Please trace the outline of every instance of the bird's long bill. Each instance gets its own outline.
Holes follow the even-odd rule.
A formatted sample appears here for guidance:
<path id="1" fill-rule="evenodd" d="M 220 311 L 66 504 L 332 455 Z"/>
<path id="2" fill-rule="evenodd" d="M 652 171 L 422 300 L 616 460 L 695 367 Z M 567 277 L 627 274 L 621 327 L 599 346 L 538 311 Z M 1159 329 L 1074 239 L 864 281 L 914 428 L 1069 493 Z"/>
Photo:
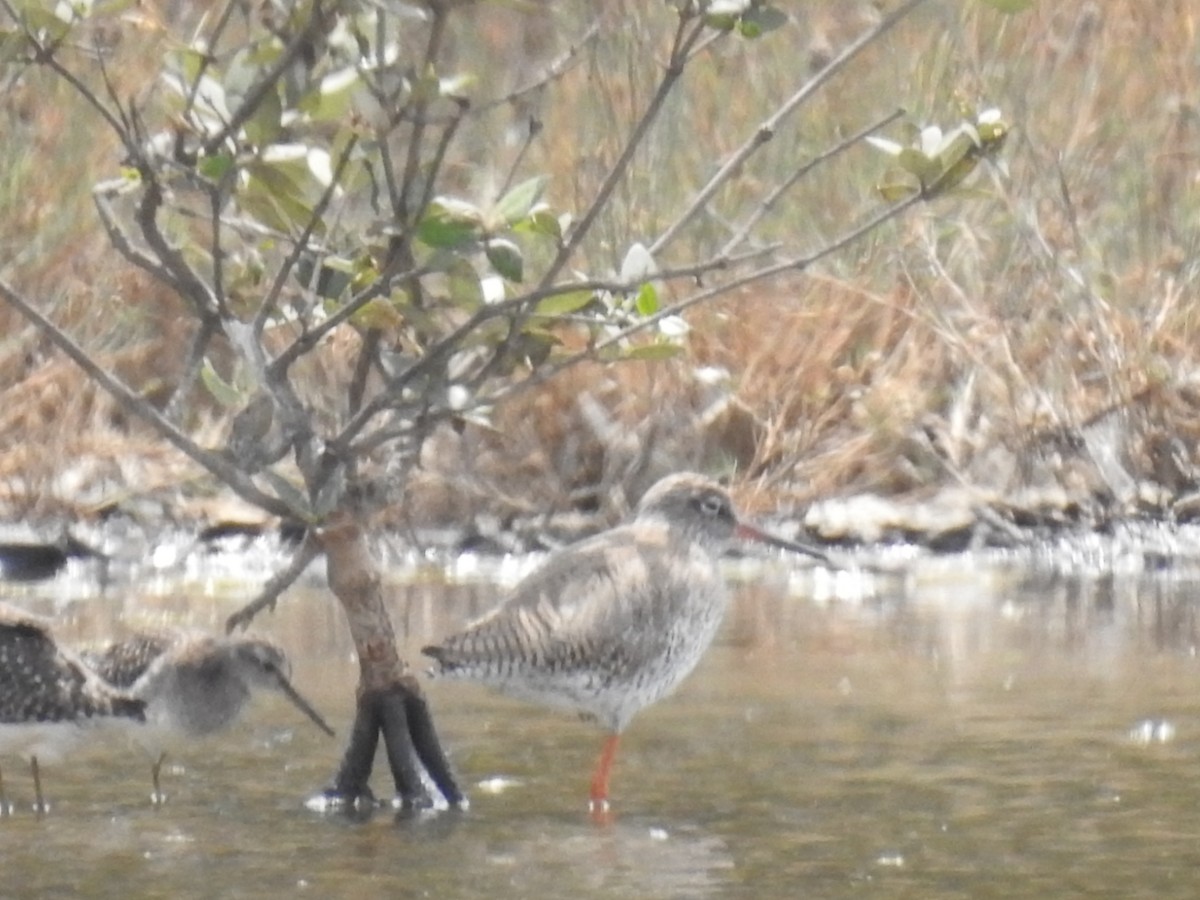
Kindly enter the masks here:
<path id="1" fill-rule="evenodd" d="M 274 673 L 277 680 L 280 691 L 319 728 L 328 735 L 333 737 L 335 732 L 315 709 L 294 687 L 285 675 L 277 669 Z"/>
<path id="2" fill-rule="evenodd" d="M 828 565 L 832 565 L 831 561 L 827 555 L 819 549 L 810 545 L 777 537 L 743 522 L 739 522 L 735 530 L 735 535 L 742 539 L 755 541 L 778 548 L 810 556 Z"/>

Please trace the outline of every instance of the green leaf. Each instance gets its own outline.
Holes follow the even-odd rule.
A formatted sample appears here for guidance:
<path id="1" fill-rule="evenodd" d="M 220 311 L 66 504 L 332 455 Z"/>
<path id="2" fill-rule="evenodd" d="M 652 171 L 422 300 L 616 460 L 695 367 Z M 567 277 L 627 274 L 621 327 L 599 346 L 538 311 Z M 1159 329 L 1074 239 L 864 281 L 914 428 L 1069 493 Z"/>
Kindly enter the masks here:
<path id="1" fill-rule="evenodd" d="M 214 182 L 220 181 L 226 173 L 234 164 L 234 159 L 232 155 L 227 153 L 220 153 L 204 157 L 198 162 L 198 171 L 200 175 Z"/>
<path id="2" fill-rule="evenodd" d="M 640 289 L 635 299 L 635 307 L 640 315 L 646 317 L 652 315 L 658 311 L 659 307 L 659 300 L 657 291 L 651 282 L 646 282 Z"/>
<path id="3" fill-rule="evenodd" d="M 405 319 L 400 308 L 388 298 L 378 297 L 368 302 L 350 317 L 351 324 L 362 330 L 374 330 L 389 334 L 394 333 L 403 326 Z"/>
<path id="4" fill-rule="evenodd" d="M 709 13 L 704 16 L 703 20 L 705 25 L 716 30 L 728 32 L 733 30 L 737 26 L 738 20 L 738 15 L 720 14 Z"/>
<path id="5" fill-rule="evenodd" d="M 519 221 L 527 217 L 541 196 L 547 180 L 546 176 L 539 176 L 527 180 L 515 186 L 497 202 L 489 218 L 510 227 Z"/>
<path id="6" fill-rule="evenodd" d="M 0 29 L 0 64 L 7 63 L 29 53 L 31 49 L 31 45 L 26 35 L 17 29 Z"/>
<path id="7" fill-rule="evenodd" d="M 93 14 L 99 16 L 116 16 L 140 5 L 139 0 L 99 0 L 93 7 Z"/>
<path id="8" fill-rule="evenodd" d="M 221 81 L 221 87 L 225 94 L 225 102 L 230 111 L 238 108 L 247 96 L 253 93 L 266 68 L 278 58 L 282 48 L 269 44 L 261 44 L 254 46 L 246 46 L 236 52 L 232 57 Z M 266 94 L 276 94 L 275 99 L 278 103 L 277 91 L 267 91 Z"/>
<path id="9" fill-rule="evenodd" d="M 418 225 L 416 235 L 421 242 L 433 248 L 453 248 L 479 239 L 483 233 L 483 214 L 477 207 L 465 201 L 449 198 L 434 198 Z"/>
<path id="10" fill-rule="evenodd" d="M 417 103 L 431 103 L 440 97 L 441 84 L 431 64 L 423 74 L 414 79 L 411 84 L 411 101 Z"/>
<path id="11" fill-rule="evenodd" d="M 215 400 L 223 406 L 231 409 L 241 407 L 245 401 L 244 393 L 231 384 L 222 379 L 213 366 L 211 360 L 205 358 L 200 373 L 202 382 Z"/>
<path id="12" fill-rule="evenodd" d="M 890 178 L 875 187 L 884 200 L 890 203 L 896 203 L 918 192 L 918 187 L 909 182 Z"/>
<path id="13" fill-rule="evenodd" d="M 904 148 L 897 157 L 897 161 L 900 167 L 916 177 L 923 183 L 927 183 L 940 175 L 943 168 L 936 159 L 932 159 L 923 152 L 915 148 Z"/>
<path id="14" fill-rule="evenodd" d="M 936 180 L 926 187 L 930 189 L 930 194 L 934 196 L 942 194 L 958 186 L 977 166 L 980 157 L 977 152 L 964 156 L 940 174 Z"/>
<path id="15" fill-rule="evenodd" d="M 981 0 L 987 5 L 1004 14 L 1012 14 L 1020 12 L 1033 6 L 1034 0 Z"/>
<path id="16" fill-rule="evenodd" d="M 460 257 L 450 262 L 445 270 L 450 300 L 457 306 L 472 312 L 482 306 L 485 300 L 479 276 L 474 267 L 467 259 Z"/>
<path id="17" fill-rule="evenodd" d="M 572 314 L 582 309 L 592 302 L 595 296 L 593 292 L 585 290 L 576 290 L 554 295 L 539 301 L 536 307 L 536 315 L 554 318 L 555 317 Z"/>
<path id="18" fill-rule="evenodd" d="M 71 22 L 56 15 L 53 9 L 47 8 L 49 4 L 41 4 L 35 3 L 26 6 L 20 11 L 21 23 L 28 31 L 37 35 L 43 46 L 54 44 L 62 40 L 71 32 Z M 68 8 L 63 11 L 69 16 L 73 15 L 73 11 Z"/>
<path id="19" fill-rule="evenodd" d="M 261 147 L 274 142 L 281 132 L 282 105 L 277 90 L 268 90 L 263 95 L 258 105 L 244 126 L 246 136 L 252 145 Z"/>
<path id="20" fill-rule="evenodd" d="M 755 39 L 786 24 L 788 20 L 787 15 L 774 7 L 764 6 L 750 9 L 744 13 L 738 26 L 739 32 L 746 38 Z"/>
<path id="21" fill-rule="evenodd" d="M 526 219 L 513 225 L 515 231 L 542 235 L 551 237 L 556 241 L 562 241 L 562 229 L 558 217 L 553 214 L 547 206 L 542 205 L 534 208 Z"/>
<path id="22" fill-rule="evenodd" d="M 299 283 L 306 289 L 311 289 L 320 297 L 333 300 L 340 298 L 350 286 L 354 274 L 340 263 L 345 262 L 347 266 L 352 266 L 353 262 L 339 260 L 335 257 L 322 258 L 319 270 L 315 271 L 315 264 L 312 256 L 301 256 L 292 272 Z"/>
<path id="23" fill-rule="evenodd" d="M 361 73 L 351 66 L 326 75 L 297 103 L 297 108 L 306 114 L 314 122 L 343 123 L 350 114 L 353 108 L 355 95 L 363 88 Z"/>
<path id="24" fill-rule="evenodd" d="M 463 73 L 439 80 L 439 92 L 440 96 L 458 99 L 469 99 L 469 88 L 473 87 L 477 81 L 476 76 L 470 73 Z"/>
<path id="25" fill-rule="evenodd" d="M 313 216 L 312 204 L 305 195 L 304 187 L 296 181 L 296 176 L 311 176 L 304 162 L 300 168 L 287 162 L 273 163 L 257 160 L 245 167 L 248 174 L 245 185 L 238 193 L 238 202 L 243 209 L 264 224 L 281 231 L 290 232 L 293 228 L 306 226 Z M 324 235 L 324 223 L 318 222 L 314 233 Z"/>
<path id="26" fill-rule="evenodd" d="M 634 347 L 621 354 L 620 358 L 628 360 L 646 360 L 651 361 L 671 359 L 679 355 L 683 349 L 679 344 L 666 342 L 655 342 Z"/>
<path id="27" fill-rule="evenodd" d="M 498 274 L 510 281 L 520 283 L 523 279 L 523 258 L 520 248 L 510 240 L 495 238 L 488 241 L 485 246 L 485 253 L 489 262 Z"/>

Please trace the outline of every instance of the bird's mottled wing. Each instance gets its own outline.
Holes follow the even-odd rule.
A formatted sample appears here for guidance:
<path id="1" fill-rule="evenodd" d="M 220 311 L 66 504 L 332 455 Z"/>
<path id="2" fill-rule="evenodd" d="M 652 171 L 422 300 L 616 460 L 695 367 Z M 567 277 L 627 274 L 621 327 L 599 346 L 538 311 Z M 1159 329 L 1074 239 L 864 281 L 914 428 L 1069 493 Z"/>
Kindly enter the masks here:
<path id="1" fill-rule="evenodd" d="M 102 647 L 85 650 L 81 654 L 86 662 L 99 676 L 112 685 L 122 688 L 130 688 L 144 674 L 151 664 L 178 640 L 178 636 L 167 632 L 137 632 L 125 638 Z"/>
<path id="2" fill-rule="evenodd" d="M 0 621 L 0 722 L 21 723 L 81 720 L 97 716 L 120 716 L 139 718 L 143 716 L 144 704 L 119 692 L 110 690 L 75 656 L 59 648 L 44 625 L 30 617 Z"/>
<path id="3" fill-rule="evenodd" d="M 649 641 L 664 631 L 654 626 L 669 617 L 671 598 L 682 595 L 669 586 L 695 577 L 690 567 L 711 565 L 704 553 L 663 553 L 671 537 L 667 529 L 624 526 L 558 551 L 515 587 L 508 599 L 498 608 L 437 646 L 424 648 L 423 652 L 437 660 L 443 673 L 502 674 L 506 670 L 527 665 L 542 670 L 568 670 L 578 665 L 604 666 L 607 658 L 618 666 L 617 649 L 628 646 L 630 633 L 646 635 Z"/>

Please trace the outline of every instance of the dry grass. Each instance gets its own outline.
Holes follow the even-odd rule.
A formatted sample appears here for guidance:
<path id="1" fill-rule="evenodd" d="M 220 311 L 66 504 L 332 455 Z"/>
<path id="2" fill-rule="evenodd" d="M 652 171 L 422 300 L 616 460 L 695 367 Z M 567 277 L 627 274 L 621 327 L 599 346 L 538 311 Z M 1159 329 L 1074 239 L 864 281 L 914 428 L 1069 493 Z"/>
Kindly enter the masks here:
<path id="1" fill-rule="evenodd" d="M 604 491 L 620 483 L 633 491 L 665 469 L 697 466 L 737 473 L 753 506 L 865 491 L 916 496 L 956 483 L 1003 495 L 1034 487 L 1121 495 L 1120 474 L 1095 463 L 1087 442 L 1100 436 L 1117 448 L 1119 467 L 1133 482 L 1152 481 L 1174 497 L 1194 489 L 1200 431 L 1198 262 L 1200 258 L 1200 77 L 1196 3 L 1068 0 L 1004 19 L 980 4 L 932 4 L 821 93 L 716 200 L 710 214 L 671 249 L 679 260 L 711 253 L 768 186 L 834 138 L 902 104 L 919 120 L 946 120 L 955 91 L 1000 106 L 1015 129 L 1004 154 L 1010 174 L 979 173 L 974 196 L 942 199 L 810 272 L 749 289 L 693 313 L 689 356 L 663 365 L 583 366 L 496 411 L 495 427 L 438 435 L 411 489 L 411 506 L 434 520 L 457 521 L 484 508 L 512 516 L 537 508 L 624 502 Z M 7 273 L 143 390 L 170 382 L 180 340 L 171 298 L 139 303 L 149 288 L 114 259 L 89 209 L 88 186 L 113 169 L 115 149 L 60 85 L 34 72 L 0 96 L 9 178 L 0 188 L 0 238 L 10 250 Z M 687 80 L 585 252 L 597 271 L 617 264 L 628 243 L 658 233 L 686 197 L 797 82 L 798 72 L 827 58 L 871 15 L 870 4 L 826 2 L 796 7 L 797 24 L 757 45 L 726 43 Z M 79 457 L 154 456 L 159 450 L 101 399 L 24 324 L 0 306 L 0 434 L 0 507 L 10 516 L 67 505 L 45 448 Z M 665 3 L 628 0 L 606 4 L 605 35 L 595 56 L 545 95 L 537 112 L 547 124 L 532 165 L 552 174 L 552 196 L 560 207 L 579 208 L 619 149 L 659 72 Z M 878 205 L 871 190 L 883 163 L 862 147 L 817 170 L 764 225 L 763 240 L 786 237 L 816 248 Z M 463 58 L 497 58 L 501 86 L 522 82 L 528 60 L 554 51 L 574 33 L 567 14 L 550 5 L 518 27 L 507 5 L 460 39 Z M 528 112 L 502 110 L 478 122 L 456 167 L 463 190 L 482 189 L 506 168 L 505 152 L 481 136 Z M 153 54 L 145 47 L 116 49 L 122 83 L 136 86 Z"/>

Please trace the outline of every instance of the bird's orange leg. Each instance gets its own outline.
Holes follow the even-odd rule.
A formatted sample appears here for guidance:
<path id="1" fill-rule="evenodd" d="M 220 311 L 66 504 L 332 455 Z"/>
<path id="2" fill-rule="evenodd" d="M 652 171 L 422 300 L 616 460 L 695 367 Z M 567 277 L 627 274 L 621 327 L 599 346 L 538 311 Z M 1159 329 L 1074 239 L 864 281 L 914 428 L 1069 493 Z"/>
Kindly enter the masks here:
<path id="1" fill-rule="evenodd" d="M 35 789 L 35 810 L 40 814 L 48 811 L 48 807 L 45 802 L 42 790 L 40 775 L 40 768 L 36 755 L 30 756 L 31 771 Z"/>
<path id="2" fill-rule="evenodd" d="M 590 810 L 594 813 L 607 811 L 609 806 L 608 799 L 608 788 L 610 775 L 620 738 L 620 734 L 614 733 L 606 738 L 592 779 L 590 793 Z"/>

